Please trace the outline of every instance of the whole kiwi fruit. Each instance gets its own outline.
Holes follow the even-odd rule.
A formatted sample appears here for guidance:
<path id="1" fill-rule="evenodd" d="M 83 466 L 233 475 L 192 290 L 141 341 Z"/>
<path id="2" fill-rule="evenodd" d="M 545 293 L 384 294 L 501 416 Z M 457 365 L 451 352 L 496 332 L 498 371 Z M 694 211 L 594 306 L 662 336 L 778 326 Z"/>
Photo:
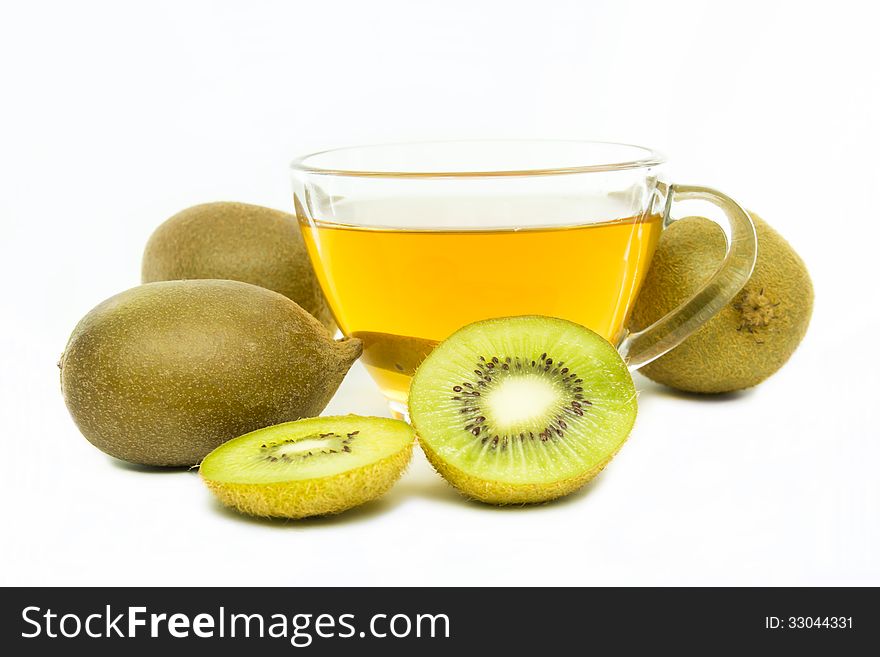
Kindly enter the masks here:
<path id="1" fill-rule="evenodd" d="M 749 388 L 763 381 L 784 365 L 799 345 L 806 332 L 813 307 L 813 287 L 805 264 L 786 240 L 757 215 L 749 212 L 755 225 L 758 241 L 757 261 L 752 276 L 734 300 L 696 332 L 671 351 L 638 371 L 652 380 L 684 391 L 700 393 L 723 393 Z M 662 235 L 629 323 L 630 330 L 637 331 L 649 325 L 693 295 L 716 271 L 725 254 L 725 237 L 719 227 L 705 218 L 693 217 L 674 222 Z"/>
<path id="2" fill-rule="evenodd" d="M 300 229 L 295 217 L 280 211 L 260 206 L 234 202 L 215 202 L 193 206 L 174 215 L 158 227 L 148 240 L 142 259 L 142 282 L 193 279 L 230 279 L 258 285 L 285 295 L 315 317 L 332 333 L 336 326 L 310 262 Z"/>
<path id="3" fill-rule="evenodd" d="M 196 280 L 152 283 L 130 289 L 104 301 L 88 313 L 74 329 L 60 361 L 62 391 L 67 407 L 83 435 L 98 448 L 114 457 L 139 464 L 162 466 L 190 466 L 225 441 L 262 427 L 320 414 L 363 349 L 357 339 L 334 341 L 318 321 L 285 296 L 258 286 L 234 281 Z"/>

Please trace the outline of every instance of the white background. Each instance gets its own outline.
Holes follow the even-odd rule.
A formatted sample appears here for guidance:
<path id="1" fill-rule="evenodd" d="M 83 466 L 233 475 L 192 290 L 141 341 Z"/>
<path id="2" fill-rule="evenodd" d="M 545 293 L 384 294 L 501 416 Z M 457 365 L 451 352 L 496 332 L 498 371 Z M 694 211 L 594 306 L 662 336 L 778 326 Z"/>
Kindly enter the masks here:
<path id="1" fill-rule="evenodd" d="M 0 583 L 148 585 L 519 584 L 880 584 L 880 446 L 878 442 L 878 188 L 880 184 L 880 51 L 870 2 L 478 2 L 371 2 L 21 2 L 0 9 L 0 145 L 2 441 Z M 434 473 L 419 454 L 398 486 L 382 500 L 336 518 L 288 523 L 244 519 L 216 505 L 194 472 L 155 472 L 114 462 L 81 438 L 62 403 L 55 364 L 77 320 L 102 299 L 138 283 L 141 250 L 153 227 L 180 209 L 200 202 L 231 199 L 291 209 L 287 164 L 292 157 L 321 148 L 386 141 L 483 137 L 591 138 L 642 143 L 668 153 L 678 182 L 717 186 L 761 214 L 792 242 L 811 268 L 817 292 L 813 324 L 799 351 L 782 371 L 754 391 L 707 401 L 681 396 L 638 377 L 641 411 L 633 436 L 608 469 L 584 491 L 551 506 L 500 510 L 463 501 Z M 385 414 L 381 396 L 357 365 L 327 411 Z"/>

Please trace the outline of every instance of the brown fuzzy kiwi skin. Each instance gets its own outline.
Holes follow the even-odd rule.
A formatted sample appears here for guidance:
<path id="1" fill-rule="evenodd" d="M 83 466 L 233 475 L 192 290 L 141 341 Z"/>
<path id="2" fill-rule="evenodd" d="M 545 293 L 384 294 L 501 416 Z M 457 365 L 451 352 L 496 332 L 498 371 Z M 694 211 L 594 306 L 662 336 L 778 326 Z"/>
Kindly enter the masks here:
<path id="1" fill-rule="evenodd" d="M 404 449 L 381 460 L 340 474 L 316 479 L 265 484 L 245 484 L 218 482 L 201 477 L 209 488 L 223 504 L 244 514 L 255 516 L 297 519 L 336 514 L 373 500 L 385 494 L 396 482 L 404 472 L 411 458 L 412 448 L 412 443 Z"/>
<path id="2" fill-rule="evenodd" d="M 654 381 L 683 391 L 699 393 L 724 393 L 748 388 L 759 384 L 778 370 L 787 362 L 805 335 L 811 316 L 814 296 L 812 282 L 803 261 L 784 239 L 756 214 L 750 213 L 755 225 L 758 241 L 757 262 L 752 276 L 741 292 L 705 325 L 673 350 L 638 371 Z M 629 330 L 637 331 L 649 325 L 693 295 L 718 267 L 725 250 L 724 236 L 715 224 L 704 218 L 692 217 L 674 223 L 662 236 L 629 323 Z"/>
<path id="3" fill-rule="evenodd" d="M 418 442 L 428 460 L 438 473 L 461 494 L 469 499 L 498 506 L 539 504 L 552 501 L 570 494 L 581 488 L 597 476 L 615 456 L 620 447 L 606 459 L 591 469 L 574 477 L 550 483 L 534 484 L 518 484 L 482 479 L 468 474 L 444 461 L 423 441 Z"/>
<path id="4" fill-rule="evenodd" d="M 213 202 L 194 206 L 177 213 L 158 227 L 148 240 L 142 259 L 142 282 L 193 279 L 230 279 L 258 285 L 287 296 L 319 320 L 331 334 L 336 331 L 336 325 L 314 273 L 298 223 L 294 216 L 274 209 L 236 202 Z"/>
<path id="5" fill-rule="evenodd" d="M 158 466 L 192 466 L 225 441 L 266 426 L 320 414 L 363 349 L 359 340 L 334 341 L 315 318 L 284 296 L 261 287 L 235 281 L 193 280 L 152 283 L 133 288 L 106 300 L 87 314 L 75 328 L 60 361 L 62 394 L 75 423 L 90 442 L 111 456 L 138 464 Z"/>

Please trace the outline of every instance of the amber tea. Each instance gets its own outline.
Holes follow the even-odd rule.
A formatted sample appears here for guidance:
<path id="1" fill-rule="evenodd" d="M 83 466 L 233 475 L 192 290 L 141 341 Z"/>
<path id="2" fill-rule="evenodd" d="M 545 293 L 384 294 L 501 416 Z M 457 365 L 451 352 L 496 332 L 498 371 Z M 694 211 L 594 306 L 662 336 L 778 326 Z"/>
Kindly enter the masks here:
<path id="1" fill-rule="evenodd" d="M 493 317 L 534 314 L 565 318 L 591 328 L 613 343 L 619 340 L 662 229 L 661 218 L 655 214 L 590 224 L 540 227 L 540 217 L 535 217 L 531 228 L 425 229 L 368 227 L 323 222 L 317 217 L 300 224 L 321 284 L 343 333 L 364 340 L 363 363 L 391 402 L 405 403 L 412 373 L 435 344 L 469 322 Z"/>
<path id="2" fill-rule="evenodd" d="M 756 261 L 756 231 L 746 211 L 728 196 L 708 187 L 674 184 L 667 177 L 664 157 L 654 150 L 627 144 L 570 140 L 471 140 L 382 144 L 322 151 L 296 159 L 291 165 L 295 207 L 317 275 L 343 331 L 364 341 L 363 361 L 387 397 L 392 411 L 404 416 L 411 375 L 437 343 L 470 322 L 496 317 L 535 314 L 564 318 L 591 327 L 614 344 L 630 370 L 636 370 L 673 349 L 729 303 L 748 280 Z M 693 216 L 692 202 L 716 206 L 707 216 L 727 235 L 725 255 L 712 277 L 677 308 L 635 333 L 624 329 L 662 231 L 680 216 Z"/>

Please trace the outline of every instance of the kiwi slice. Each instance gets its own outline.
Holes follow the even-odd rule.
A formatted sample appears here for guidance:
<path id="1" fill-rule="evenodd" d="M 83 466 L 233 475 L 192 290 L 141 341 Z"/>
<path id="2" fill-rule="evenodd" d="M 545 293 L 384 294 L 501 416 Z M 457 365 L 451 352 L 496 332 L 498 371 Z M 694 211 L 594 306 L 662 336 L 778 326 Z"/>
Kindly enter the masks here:
<path id="1" fill-rule="evenodd" d="M 311 418 L 263 428 L 227 442 L 208 454 L 200 465 L 200 473 L 209 488 L 223 503 L 243 513 L 257 516 L 297 518 L 338 513 L 377 498 L 387 492 L 403 472 L 410 459 L 415 436 L 411 427 L 404 422 L 390 419 L 349 415 L 343 416 Z"/>
<path id="2" fill-rule="evenodd" d="M 495 504 L 536 503 L 566 495 L 589 481 L 609 462 L 630 433 L 637 413 L 636 391 L 626 365 L 612 345 L 591 330 L 562 319 L 534 316 L 482 320 L 461 329 L 439 345 L 424 361 L 413 379 L 409 399 L 409 412 L 425 454 L 438 471 L 464 494 L 481 501 Z"/>

